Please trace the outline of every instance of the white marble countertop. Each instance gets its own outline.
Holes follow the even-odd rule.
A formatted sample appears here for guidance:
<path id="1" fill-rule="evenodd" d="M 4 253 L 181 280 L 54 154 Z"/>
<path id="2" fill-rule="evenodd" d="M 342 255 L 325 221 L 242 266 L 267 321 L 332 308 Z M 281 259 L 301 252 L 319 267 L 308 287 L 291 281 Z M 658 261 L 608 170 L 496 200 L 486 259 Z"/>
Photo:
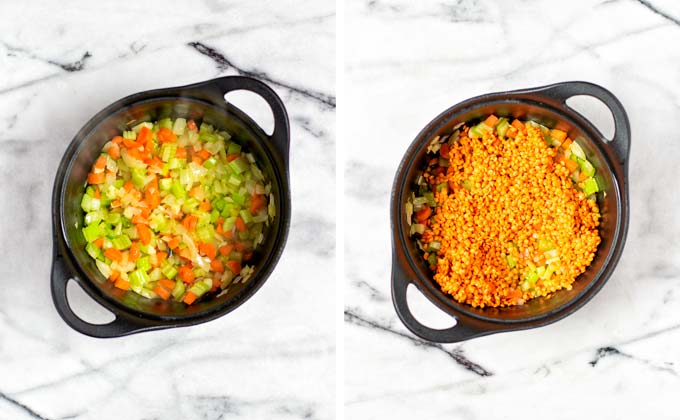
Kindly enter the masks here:
<path id="1" fill-rule="evenodd" d="M 334 161 L 335 139 L 335 6 L 333 1 L 297 1 L 237 2 L 225 0 L 128 2 L 79 0 L 58 5 L 54 2 L 2 2 L 0 10 L 0 266 L 4 286 L 0 292 L 0 419 L 207 419 L 332 419 L 335 412 L 335 361 L 334 296 L 335 236 Z M 268 82 L 285 101 L 291 122 L 291 174 L 293 213 L 288 243 L 280 262 L 263 288 L 244 305 L 223 318 L 194 327 L 155 332 L 108 340 L 88 338 L 70 329 L 57 314 L 50 298 L 51 236 L 51 194 L 57 166 L 69 142 L 84 123 L 106 105 L 129 94 L 153 88 L 176 86 L 236 73 L 253 74 Z M 73 294 L 74 305 L 86 320 L 105 320 L 109 318 L 76 288 Z M 312 180 L 323 180 L 324 188 Z"/>
<path id="2" fill-rule="evenodd" d="M 347 123 L 344 129 L 348 162 L 345 172 L 346 204 L 345 262 L 348 285 L 345 294 L 345 413 L 347 419 L 478 419 L 679 418 L 677 398 L 680 393 L 680 275 L 680 194 L 677 171 L 680 154 L 677 120 L 680 113 L 680 8 L 677 1 L 625 0 L 557 2 L 532 0 L 519 2 L 464 0 L 453 2 L 388 0 L 356 0 L 346 3 L 346 88 L 341 103 Z M 477 94 L 537 86 L 567 80 L 587 80 L 609 88 L 626 106 L 632 129 L 632 151 L 630 159 L 630 227 L 625 251 L 614 274 L 596 297 L 576 313 L 550 326 L 526 331 L 499 334 L 450 345 L 428 344 L 414 337 L 397 319 L 390 297 L 391 237 L 389 223 L 390 188 L 400 159 L 416 135 L 431 119 L 450 106 Z M 454 323 L 413 289 L 409 299 L 417 317 L 428 326 L 443 327 Z"/>

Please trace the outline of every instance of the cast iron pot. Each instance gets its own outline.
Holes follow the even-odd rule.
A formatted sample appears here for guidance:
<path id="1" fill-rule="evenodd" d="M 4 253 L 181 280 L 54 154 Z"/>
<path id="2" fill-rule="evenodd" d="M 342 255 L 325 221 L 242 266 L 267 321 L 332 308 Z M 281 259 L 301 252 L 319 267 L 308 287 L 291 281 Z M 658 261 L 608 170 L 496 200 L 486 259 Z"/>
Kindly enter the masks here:
<path id="1" fill-rule="evenodd" d="M 283 103 L 273 90 L 254 78 L 235 76 L 220 78 L 187 86 L 149 91 L 131 95 L 112 104 L 94 116 L 77 134 L 66 151 L 57 172 L 53 193 L 53 229 L 54 239 L 51 287 L 53 300 L 57 310 L 66 323 L 79 332 L 94 337 L 116 337 L 145 331 L 192 325 L 215 319 L 233 310 L 253 295 L 270 275 L 284 248 L 290 223 L 290 197 L 288 168 L 290 135 L 288 117 Z M 105 280 L 90 257 L 84 250 L 85 240 L 81 232 L 84 215 L 80 206 L 88 171 L 105 143 L 123 130 L 144 121 L 154 121 L 167 117 L 182 117 L 206 122 L 229 132 L 254 154 L 267 178 L 271 181 L 276 208 L 276 215 L 266 234 L 265 242 L 258 247 L 253 256 L 254 273 L 246 283 L 233 284 L 226 295 L 206 299 L 188 307 L 182 303 L 144 298 L 132 292 L 123 292 Z M 273 111 L 275 127 L 272 134 L 268 135 L 246 114 L 234 106 L 225 102 L 224 94 L 238 90 L 249 90 L 264 98 Z M 115 320 L 107 324 L 97 325 L 82 320 L 72 311 L 67 298 L 67 284 L 72 278 L 97 302 L 115 315 Z"/>
<path id="2" fill-rule="evenodd" d="M 611 92 L 599 86 L 585 82 L 565 82 L 547 86 L 517 91 L 493 93 L 472 98 L 450 108 L 438 116 L 420 132 L 407 151 L 396 174 L 391 199 L 391 219 L 393 256 L 392 279 L 392 298 L 398 316 L 409 330 L 423 339 L 444 343 L 457 342 L 494 333 L 533 328 L 549 324 L 565 317 L 580 308 L 598 292 L 611 275 L 622 252 L 628 227 L 629 207 L 627 188 L 627 166 L 630 144 L 630 129 L 628 119 L 622 104 Z M 582 146 L 589 160 L 596 168 L 604 187 L 604 192 L 599 192 L 596 198 L 602 214 L 600 229 L 601 243 L 590 266 L 574 283 L 572 290 L 557 291 L 551 297 L 533 299 L 521 306 L 479 309 L 456 301 L 449 295 L 442 292 L 419 253 L 415 241 L 408 237 L 409 229 L 405 216 L 404 209 L 418 171 L 424 167 L 427 146 L 435 136 L 451 133 L 456 125 L 462 122 L 474 122 L 492 113 L 499 116 L 533 120 L 552 128 L 564 130 Z M 414 318 L 407 304 L 407 287 L 412 283 L 435 305 L 456 319 L 456 325 L 447 329 L 433 329 L 423 325 Z M 609 107 L 614 118 L 615 132 L 613 139 L 607 140 L 591 122 L 566 104 L 566 100 L 577 95 L 587 95 L 597 98 Z"/>

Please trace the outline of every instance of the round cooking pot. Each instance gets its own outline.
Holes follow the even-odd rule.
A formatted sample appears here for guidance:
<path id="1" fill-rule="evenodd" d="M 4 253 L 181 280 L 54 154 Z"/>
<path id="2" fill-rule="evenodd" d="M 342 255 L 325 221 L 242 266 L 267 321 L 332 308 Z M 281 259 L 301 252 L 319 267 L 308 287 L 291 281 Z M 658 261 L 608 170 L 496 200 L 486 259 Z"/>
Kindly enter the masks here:
<path id="1" fill-rule="evenodd" d="M 628 119 L 622 104 L 611 92 L 599 86 L 585 82 L 565 82 L 542 87 L 483 95 L 465 101 L 450 108 L 431 121 L 417 136 L 407 151 L 396 174 L 391 199 L 391 219 L 393 256 L 392 279 L 392 299 L 399 318 L 411 332 L 426 340 L 445 343 L 457 342 L 494 333 L 526 329 L 546 325 L 563 318 L 580 308 L 599 291 L 611 275 L 623 250 L 629 219 L 629 202 L 627 188 L 627 166 L 630 144 L 630 129 Z M 463 122 L 473 124 L 490 114 L 536 121 L 548 127 L 565 131 L 582 146 L 589 160 L 595 167 L 605 190 L 596 194 L 602 217 L 599 230 L 602 241 L 590 266 L 576 279 L 571 290 L 561 290 L 548 297 L 535 298 L 522 305 L 499 308 L 477 308 L 455 301 L 449 294 L 445 294 L 433 279 L 433 274 L 419 254 L 415 241 L 410 236 L 404 208 L 414 184 L 417 172 L 425 166 L 426 149 L 434 137 L 451 133 L 456 125 Z M 423 325 L 414 318 L 407 304 L 407 287 L 412 283 L 435 305 L 456 319 L 456 325 L 447 329 L 433 329 Z M 565 100 L 577 95 L 587 95 L 601 100 L 612 112 L 615 125 L 615 134 L 611 140 L 606 139 L 590 121 L 567 105 Z"/>
<path id="2" fill-rule="evenodd" d="M 145 331 L 192 325 L 215 319 L 233 310 L 253 295 L 270 275 L 284 248 L 290 223 L 290 199 L 288 167 L 290 134 L 287 113 L 282 101 L 273 90 L 254 78 L 235 76 L 220 78 L 186 86 L 148 91 L 131 95 L 112 104 L 94 116 L 77 134 L 67 149 L 57 171 L 53 193 L 53 229 L 54 239 L 51 287 L 53 301 L 59 314 L 69 326 L 86 335 L 97 337 L 116 337 Z M 267 178 L 271 181 L 276 211 L 276 216 L 266 232 L 266 239 L 255 251 L 252 261 L 254 272 L 247 282 L 230 285 L 229 292 L 219 297 L 211 296 L 190 306 L 177 302 L 145 298 L 130 291 L 126 292 L 116 288 L 102 276 L 91 257 L 83 250 L 86 243 L 81 231 L 85 214 L 80 207 L 88 172 L 104 144 L 123 130 L 145 121 L 155 121 L 167 117 L 174 118 L 181 117 L 207 123 L 227 131 L 254 154 Z M 273 111 L 275 126 L 272 134 L 268 135 L 247 115 L 236 107 L 225 102 L 224 94 L 238 90 L 249 90 L 264 98 Z M 109 324 L 96 325 L 82 320 L 72 311 L 67 298 L 67 283 L 73 279 L 93 299 L 116 316 Z"/>

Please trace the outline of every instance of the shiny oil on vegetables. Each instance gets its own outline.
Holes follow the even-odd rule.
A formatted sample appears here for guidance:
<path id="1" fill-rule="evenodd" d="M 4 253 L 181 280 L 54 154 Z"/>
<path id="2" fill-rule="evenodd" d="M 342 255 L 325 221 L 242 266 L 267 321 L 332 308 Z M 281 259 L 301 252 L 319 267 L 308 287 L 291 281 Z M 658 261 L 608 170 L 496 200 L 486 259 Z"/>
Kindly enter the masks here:
<path id="1" fill-rule="evenodd" d="M 442 290 L 458 301 L 477 307 L 493 307 L 517 305 L 539 296 L 546 296 L 560 289 L 571 289 L 573 282 L 591 263 L 600 242 L 598 229 L 600 215 L 595 195 L 602 189 L 595 169 L 578 143 L 567 137 L 567 132 L 548 128 L 532 121 L 509 120 L 492 115 L 472 127 L 460 124 L 448 135 L 436 137 L 428 146 L 425 166 L 415 181 L 415 190 L 406 205 L 405 211 L 410 231 Z"/>
<path id="2" fill-rule="evenodd" d="M 179 118 L 141 123 L 106 143 L 88 175 L 87 184 L 80 206 L 85 213 L 82 233 L 87 243 L 84 250 L 94 259 L 100 272 L 119 289 L 130 290 L 147 298 L 171 299 L 190 305 L 209 292 L 225 293 L 232 283 L 246 281 L 254 270 L 249 263 L 258 245 L 263 242 L 267 227 L 276 214 L 271 186 L 258 165 L 256 158 L 226 133 L 204 123 L 198 128 L 194 121 Z"/>

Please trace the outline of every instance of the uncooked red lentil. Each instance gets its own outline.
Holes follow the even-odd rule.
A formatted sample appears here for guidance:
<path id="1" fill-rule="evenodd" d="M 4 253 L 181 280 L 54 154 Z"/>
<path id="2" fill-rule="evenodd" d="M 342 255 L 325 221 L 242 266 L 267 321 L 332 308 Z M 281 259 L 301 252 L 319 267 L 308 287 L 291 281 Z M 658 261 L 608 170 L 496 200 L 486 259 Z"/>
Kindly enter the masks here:
<path id="1" fill-rule="evenodd" d="M 593 168 L 587 160 L 574 155 L 569 163 L 572 142 L 563 131 L 546 129 L 536 124 L 504 121 L 504 128 L 489 129 L 483 124 L 469 128 L 464 126 L 457 130 L 457 138 L 440 145 L 438 158 L 431 159 L 425 172 L 423 182 L 434 194 L 434 203 L 417 203 L 413 223 L 426 226 L 419 239 L 424 252 L 423 257 L 431 262 L 435 281 L 456 300 L 477 307 L 498 307 L 521 304 L 532 298 L 544 296 L 561 289 L 571 289 L 573 281 L 590 265 L 600 242 L 598 228 L 600 215 L 593 193 L 586 184 L 590 178 L 597 189 Z M 499 122 L 496 116 L 485 121 L 492 128 Z M 580 169 L 573 170 L 574 162 L 579 162 Z"/>

